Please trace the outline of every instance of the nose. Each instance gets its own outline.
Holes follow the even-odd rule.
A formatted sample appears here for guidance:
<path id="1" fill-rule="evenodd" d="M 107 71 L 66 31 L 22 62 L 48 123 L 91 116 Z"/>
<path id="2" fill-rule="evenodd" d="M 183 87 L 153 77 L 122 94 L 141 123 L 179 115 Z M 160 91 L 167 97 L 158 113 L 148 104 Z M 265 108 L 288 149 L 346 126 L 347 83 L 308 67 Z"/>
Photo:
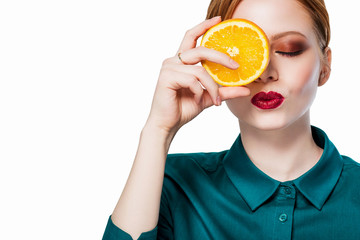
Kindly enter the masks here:
<path id="1" fill-rule="evenodd" d="M 259 78 L 254 81 L 257 82 L 261 82 L 266 83 L 270 81 L 277 81 L 278 79 L 278 73 L 272 61 L 270 61 L 267 67 L 263 73 L 261 74 Z"/>

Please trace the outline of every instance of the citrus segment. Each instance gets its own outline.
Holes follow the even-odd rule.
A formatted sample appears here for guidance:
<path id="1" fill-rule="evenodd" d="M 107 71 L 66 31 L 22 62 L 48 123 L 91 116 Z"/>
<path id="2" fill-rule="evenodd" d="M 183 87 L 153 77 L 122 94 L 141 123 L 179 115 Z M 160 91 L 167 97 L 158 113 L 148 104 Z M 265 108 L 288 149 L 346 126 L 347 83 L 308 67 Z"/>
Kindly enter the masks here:
<path id="1" fill-rule="evenodd" d="M 258 78 L 266 68 L 269 60 L 269 45 L 268 40 L 263 30 L 254 23 L 244 19 L 231 19 L 222 22 L 209 29 L 204 35 L 200 45 L 212 49 L 219 51 L 228 55 L 240 65 L 239 69 L 233 70 L 216 63 L 208 61 L 202 61 L 203 66 L 213 78 L 218 83 L 225 86 L 235 86 L 248 84 Z"/>

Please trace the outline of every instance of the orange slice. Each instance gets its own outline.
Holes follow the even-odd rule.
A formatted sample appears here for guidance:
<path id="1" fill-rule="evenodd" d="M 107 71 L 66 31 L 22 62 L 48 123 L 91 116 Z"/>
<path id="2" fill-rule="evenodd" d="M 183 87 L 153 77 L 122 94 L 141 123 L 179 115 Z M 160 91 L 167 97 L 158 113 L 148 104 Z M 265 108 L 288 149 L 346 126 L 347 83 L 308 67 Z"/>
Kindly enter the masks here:
<path id="1" fill-rule="evenodd" d="M 254 23 L 244 19 L 232 19 L 221 22 L 209 29 L 204 35 L 200 45 L 212 49 L 219 51 L 228 55 L 240 65 L 239 69 L 233 70 L 216 63 L 208 61 L 202 61 L 202 65 L 217 83 L 224 86 L 237 86 L 247 84 L 257 79 L 267 67 L 269 60 L 269 43 L 265 33 L 261 28 Z"/>

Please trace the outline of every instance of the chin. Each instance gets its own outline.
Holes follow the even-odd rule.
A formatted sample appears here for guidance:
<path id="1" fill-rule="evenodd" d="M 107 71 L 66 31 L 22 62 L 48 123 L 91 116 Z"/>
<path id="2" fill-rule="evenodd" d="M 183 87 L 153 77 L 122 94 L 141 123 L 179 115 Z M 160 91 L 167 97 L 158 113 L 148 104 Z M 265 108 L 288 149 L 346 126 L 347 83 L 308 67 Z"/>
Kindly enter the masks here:
<path id="1" fill-rule="evenodd" d="M 278 114 L 274 114 L 274 115 L 271 114 L 267 116 L 256 117 L 246 121 L 239 120 L 240 125 L 242 125 L 257 129 L 263 131 L 274 131 L 283 129 L 287 127 L 291 124 L 289 120 L 284 116 L 283 117 Z"/>

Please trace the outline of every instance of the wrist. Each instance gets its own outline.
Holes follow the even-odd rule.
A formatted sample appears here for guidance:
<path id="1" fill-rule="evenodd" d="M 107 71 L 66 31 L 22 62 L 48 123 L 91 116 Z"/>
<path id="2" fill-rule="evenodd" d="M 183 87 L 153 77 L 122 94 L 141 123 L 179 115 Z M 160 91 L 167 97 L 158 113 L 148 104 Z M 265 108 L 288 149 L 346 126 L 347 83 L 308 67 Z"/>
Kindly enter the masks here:
<path id="1" fill-rule="evenodd" d="M 171 143 L 177 131 L 173 131 L 169 129 L 164 128 L 150 121 L 147 121 L 141 132 L 141 136 L 144 137 L 150 136 L 152 139 L 156 139 L 155 141 L 160 142 L 158 143 L 163 143 L 166 149 L 169 149 Z"/>

